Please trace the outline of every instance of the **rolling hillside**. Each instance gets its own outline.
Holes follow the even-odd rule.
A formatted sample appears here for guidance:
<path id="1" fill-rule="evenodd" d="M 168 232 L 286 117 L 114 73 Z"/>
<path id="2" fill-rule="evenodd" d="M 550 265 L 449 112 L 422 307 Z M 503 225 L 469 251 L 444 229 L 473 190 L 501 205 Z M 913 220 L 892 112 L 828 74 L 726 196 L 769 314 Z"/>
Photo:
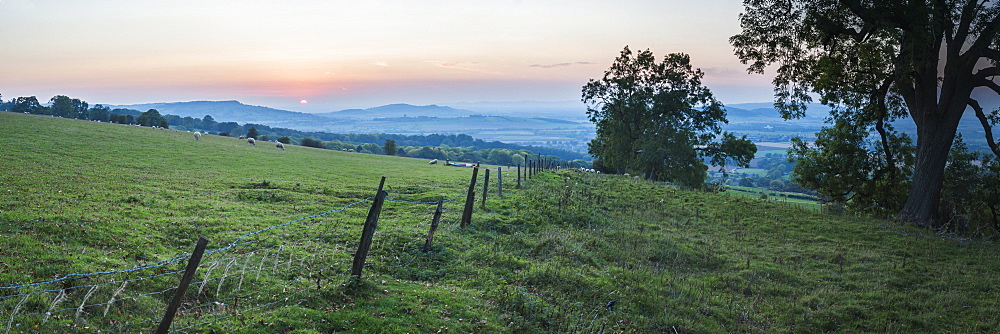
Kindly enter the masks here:
<path id="1" fill-rule="evenodd" d="M 1000 327 L 1000 251 L 995 242 L 937 234 L 888 220 L 831 216 L 784 203 L 681 190 L 628 177 L 592 174 L 571 170 L 540 172 L 516 190 L 515 172 L 504 170 L 502 199 L 493 168 L 486 205 L 482 205 L 482 171 L 475 196 L 475 212 L 468 228 L 458 227 L 472 169 L 429 165 L 423 160 L 348 153 L 291 146 L 285 151 L 224 137 L 206 136 L 196 142 L 191 133 L 0 112 L 0 130 L 8 139 L 0 151 L 0 320 L 8 333 L 152 332 L 161 318 L 199 234 L 211 240 L 194 282 L 187 290 L 171 330 L 187 333 L 314 333 L 352 332 L 603 333 L 946 332 L 989 333 Z M 388 193 L 362 279 L 351 279 L 349 273 L 361 230 L 381 175 Z M 435 201 L 446 198 L 440 225 L 429 248 L 424 247 Z"/>
<path id="2" fill-rule="evenodd" d="M 426 135 L 431 134 L 454 135 L 463 134 L 487 141 L 501 141 L 507 143 L 564 149 L 585 154 L 587 142 L 594 137 L 594 125 L 578 116 L 565 118 L 540 117 L 529 110 L 500 116 L 487 116 L 471 111 L 436 105 L 422 106 L 395 104 L 365 109 L 351 109 L 334 112 L 313 114 L 294 112 L 258 106 L 245 105 L 237 101 L 194 101 L 190 102 L 158 103 L 118 106 L 143 111 L 155 108 L 161 113 L 202 119 L 205 115 L 211 115 L 216 121 L 223 122 L 251 123 L 307 131 L 338 133 L 381 133 L 411 135 Z"/>

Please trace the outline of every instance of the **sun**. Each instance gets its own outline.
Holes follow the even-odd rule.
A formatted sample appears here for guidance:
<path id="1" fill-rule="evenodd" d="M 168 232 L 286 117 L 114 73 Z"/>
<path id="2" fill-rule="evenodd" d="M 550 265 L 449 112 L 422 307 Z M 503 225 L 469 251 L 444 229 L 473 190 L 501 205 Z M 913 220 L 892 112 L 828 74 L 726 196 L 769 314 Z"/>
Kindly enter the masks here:
<path id="1" fill-rule="evenodd" d="M 305 99 L 303 99 L 298 102 L 301 104 L 306 104 L 309 102 Z"/>

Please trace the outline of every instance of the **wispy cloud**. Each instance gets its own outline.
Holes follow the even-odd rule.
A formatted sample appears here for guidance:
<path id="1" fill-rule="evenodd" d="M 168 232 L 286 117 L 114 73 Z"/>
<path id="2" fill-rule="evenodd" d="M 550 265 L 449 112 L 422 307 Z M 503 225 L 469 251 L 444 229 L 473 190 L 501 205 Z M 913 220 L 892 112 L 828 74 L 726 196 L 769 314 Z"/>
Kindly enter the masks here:
<path id="1" fill-rule="evenodd" d="M 537 64 L 529 65 L 529 67 L 539 68 L 543 68 L 547 69 L 551 68 L 566 67 L 576 65 L 593 65 L 596 63 L 588 62 L 565 62 L 567 63 L 545 64 Z"/>
<path id="2" fill-rule="evenodd" d="M 481 63 L 477 62 L 464 62 L 442 61 L 425 61 L 425 62 L 434 64 L 439 67 L 461 70 L 494 75 L 502 75 L 503 73 L 499 72 L 486 70 L 477 68 Z"/>
<path id="3" fill-rule="evenodd" d="M 372 65 L 384 67 L 388 67 L 389 65 L 387 62 L 379 60 L 372 63 Z"/>

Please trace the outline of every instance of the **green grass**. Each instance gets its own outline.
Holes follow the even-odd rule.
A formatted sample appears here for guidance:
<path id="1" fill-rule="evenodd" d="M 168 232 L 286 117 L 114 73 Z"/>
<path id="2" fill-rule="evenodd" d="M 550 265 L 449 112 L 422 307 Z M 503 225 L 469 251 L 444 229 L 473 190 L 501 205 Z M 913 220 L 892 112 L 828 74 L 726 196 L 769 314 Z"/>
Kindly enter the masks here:
<path id="1" fill-rule="evenodd" d="M 751 333 L 798 332 L 990 332 L 1000 327 L 998 250 L 994 242 L 940 236 L 896 222 L 846 216 L 828 216 L 797 206 L 721 194 L 687 191 L 631 178 L 566 171 L 542 173 L 516 190 L 513 173 L 505 174 L 503 199 L 492 193 L 487 208 L 478 207 L 469 228 L 456 227 L 464 195 L 448 203 L 431 249 L 422 250 L 433 206 L 386 202 L 363 280 L 352 280 L 347 275 L 369 202 L 245 237 L 252 242 L 206 256 L 197 278 L 205 283 L 192 285 L 173 329 L 209 333 L 451 332 L 512 333 L 552 332 Z M 0 113 L 0 129 L 9 138 L 0 151 L 4 167 L 0 182 L 0 285 L 40 282 L 62 274 L 131 268 L 189 252 L 199 233 L 213 239 L 210 248 L 221 247 L 244 234 L 338 208 L 372 195 L 382 175 L 391 198 L 420 202 L 458 195 L 466 189 L 471 169 L 426 165 L 426 161 L 291 147 L 285 152 L 263 143 L 253 147 L 235 139 L 211 136 L 195 141 L 189 133 Z M 168 292 L 76 310 L 78 306 L 159 291 L 175 285 L 179 274 L 127 283 L 118 297 L 113 297 L 124 280 L 152 274 L 138 272 L 66 280 L 48 287 L 24 287 L 15 292 L 31 295 L 0 299 L 0 330 L 11 323 L 12 333 L 92 332 L 98 329 L 148 333 L 159 322 Z M 184 263 L 174 263 L 154 272 L 180 270 Z"/>
<path id="2" fill-rule="evenodd" d="M 817 199 L 810 195 L 799 193 L 774 191 L 762 188 L 737 186 L 728 186 L 724 194 L 760 199 L 764 199 L 777 202 L 788 203 L 799 205 L 804 205 L 809 208 L 818 208 L 819 206 Z M 808 197 L 812 199 L 801 198 L 803 197 Z"/>

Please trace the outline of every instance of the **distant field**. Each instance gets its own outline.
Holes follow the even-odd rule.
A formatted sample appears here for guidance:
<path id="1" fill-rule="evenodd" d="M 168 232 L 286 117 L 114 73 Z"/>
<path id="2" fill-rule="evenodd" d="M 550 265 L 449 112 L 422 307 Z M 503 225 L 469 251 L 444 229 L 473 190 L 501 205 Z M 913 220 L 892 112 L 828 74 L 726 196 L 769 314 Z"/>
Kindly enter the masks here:
<path id="1" fill-rule="evenodd" d="M 768 171 L 768 170 L 757 168 L 738 168 L 732 173 L 737 173 L 750 174 L 754 175 L 763 176 L 767 175 Z"/>
<path id="2" fill-rule="evenodd" d="M 748 197 L 753 198 L 762 198 L 762 194 L 767 195 L 767 200 L 799 204 L 805 204 L 809 207 L 819 208 L 819 204 L 816 198 L 813 196 L 805 194 L 785 192 L 778 192 L 765 189 L 751 187 L 729 186 L 726 192 L 728 194 Z"/>

